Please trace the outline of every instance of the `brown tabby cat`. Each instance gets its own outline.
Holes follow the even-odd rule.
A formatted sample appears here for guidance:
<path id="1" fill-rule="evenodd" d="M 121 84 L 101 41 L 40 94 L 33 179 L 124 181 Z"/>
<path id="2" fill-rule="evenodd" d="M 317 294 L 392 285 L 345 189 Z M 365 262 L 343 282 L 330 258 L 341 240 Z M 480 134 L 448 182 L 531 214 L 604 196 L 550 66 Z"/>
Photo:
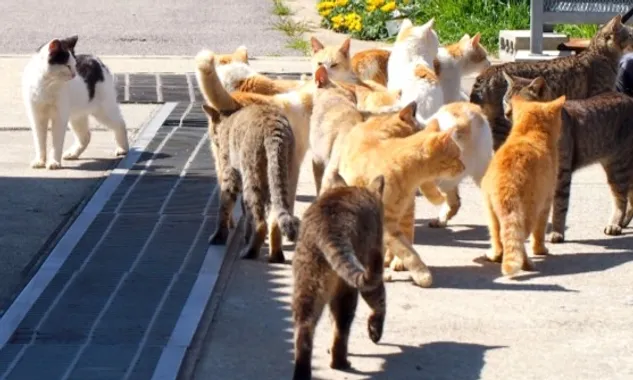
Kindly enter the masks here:
<path id="1" fill-rule="evenodd" d="M 217 229 L 210 239 L 210 244 L 225 244 L 229 230 L 229 218 L 239 192 L 243 191 L 243 203 L 249 226 L 246 230 L 255 232 L 246 237 L 250 240 L 241 255 L 246 258 L 256 258 L 265 239 L 268 228 L 266 220 L 266 209 L 270 208 L 271 219 L 275 221 L 281 232 L 291 241 L 296 241 L 300 220 L 292 215 L 290 204 L 294 201 L 288 191 L 288 168 L 291 164 L 294 142 L 293 131 L 287 119 L 279 108 L 271 105 L 250 105 L 231 112 L 221 113 L 204 103 L 203 108 L 209 119 L 209 135 L 217 157 L 216 166 L 220 181 L 220 204 Z M 271 246 L 269 261 L 277 263 L 285 261 L 278 231 L 271 231 Z"/>
<path id="2" fill-rule="evenodd" d="M 375 344 L 382 336 L 386 310 L 386 296 L 383 281 L 383 210 L 382 199 L 385 179 L 379 175 L 366 187 L 349 187 L 340 176 L 336 175 L 331 187 L 322 193 L 305 212 L 294 257 L 292 262 L 294 282 L 292 307 L 294 324 L 294 343 L 295 357 L 294 380 L 311 380 L 311 362 L 314 332 L 325 305 L 328 304 L 334 321 L 334 335 L 331 350 L 331 369 L 348 369 L 351 365 L 347 358 L 348 340 L 357 305 L 359 292 L 372 310 L 367 322 L 368 335 Z"/>
<path id="3" fill-rule="evenodd" d="M 434 127 L 428 126 L 421 131 L 415 119 L 416 102 L 412 102 L 398 113 L 392 113 L 371 117 L 348 132 L 341 145 L 338 171 L 348 184 L 365 187 L 376 176 L 381 175 L 385 176 L 385 192 L 383 200 L 385 211 L 385 246 L 392 254 L 400 259 L 404 267 L 409 270 L 415 284 L 422 287 L 429 287 L 432 282 L 431 273 L 412 246 L 413 237 L 414 205 L 415 192 L 420 183 L 442 177 L 453 177 L 464 171 L 464 165 L 460 160 L 462 152 L 459 146 L 453 139 L 453 129 L 439 132 L 439 126 Z"/>
<path id="4" fill-rule="evenodd" d="M 614 91 L 618 65 L 620 59 L 624 51 L 633 48 L 633 32 L 622 23 L 622 16 L 617 15 L 599 30 L 592 39 L 588 48 L 583 53 L 546 61 L 524 62 L 510 62 L 490 67 L 477 77 L 470 96 L 470 101 L 479 105 L 483 108 L 490 122 L 494 138 L 494 150 L 498 149 L 506 138 L 510 129 L 510 124 L 504 117 L 502 101 L 507 85 L 502 73 L 532 79 L 541 75 L 551 87 L 552 92 L 557 96 L 565 95 L 569 99 L 584 99 L 608 91 Z"/>
<path id="5" fill-rule="evenodd" d="M 552 203 L 558 167 L 558 145 L 561 129 L 561 112 L 565 99 L 564 95 L 549 103 L 527 101 L 516 95 L 511 101 L 513 110 L 511 130 L 506 142 L 500 147 L 492 159 L 481 184 L 484 201 L 484 206 L 488 213 L 491 248 L 487 255 L 491 261 L 502 261 L 502 274 L 512 275 L 523 269 L 530 270 L 532 265 L 525 252 L 525 241 L 531 233 L 533 255 L 545 255 L 549 253 L 544 243 L 547 223 Z"/>
<path id="6" fill-rule="evenodd" d="M 633 98 L 618 92 L 606 92 L 587 99 L 566 101 L 562 111 L 562 124 L 561 139 L 559 143 L 559 169 L 553 208 L 551 242 L 556 243 L 563 242 L 566 217 L 568 209 L 572 175 L 576 170 L 595 163 L 600 163 L 606 172 L 613 199 L 613 212 L 603 232 L 608 235 L 620 235 L 623 228 L 627 227 L 633 218 L 633 129 L 630 124 L 633 119 Z M 511 118 L 512 109 L 507 100 L 516 95 L 531 101 L 548 101 L 554 99 L 543 77 L 538 77 L 533 80 L 506 75 L 508 90 L 504 99 L 504 107 L 506 116 Z"/>

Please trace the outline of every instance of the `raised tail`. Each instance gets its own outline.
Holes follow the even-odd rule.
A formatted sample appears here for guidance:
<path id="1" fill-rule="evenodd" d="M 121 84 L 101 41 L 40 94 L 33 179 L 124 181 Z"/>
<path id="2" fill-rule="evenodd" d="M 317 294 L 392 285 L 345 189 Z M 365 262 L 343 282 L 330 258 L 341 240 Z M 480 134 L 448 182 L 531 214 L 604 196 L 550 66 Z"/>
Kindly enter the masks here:
<path id="1" fill-rule="evenodd" d="M 358 259 L 351 244 L 347 243 L 341 246 L 330 243 L 325 243 L 320 247 L 323 252 L 326 259 L 334 271 L 349 285 L 361 291 L 368 291 L 372 290 L 381 284 L 383 280 L 383 256 L 378 254 L 371 255 L 369 264 L 366 269 Z"/>
<path id="2" fill-rule="evenodd" d="M 223 86 L 218 76 L 215 65 L 215 57 L 213 52 L 205 49 L 200 51 L 195 57 L 196 67 L 196 79 L 199 87 L 207 103 L 220 112 L 230 112 L 238 110 L 242 107 Z"/>
<path id="3" fill-rule="evenodd" d="M 280 117 L 273 134 L 264 141 L 264 146 L 267 158 L 267 172 L 272 206 L 271 211 L 275 217 L 283 235 L 293 242 L 297 239 L 300 222 L 298 218 L 292 215 L 291 211 L 290 202 L 294 202 L 294 199 L 289 199 L 289 169 L 288 164 L 291 160 L 294 150 L 294 136 L 289 121 L 284 117 Z"/>
<path id="4" fill-rule="evenodd" d="M 523 217 L 523 213 L 519 210 L 513 210 L 500 215 L 499 219 L 500 225 L 500 235 L 503 246 L 503 252 L 502 273 L 505 275 L 511 275 L 520 271 L 526 263 L 525 241 L 527 237 L 525 234 L 525 227 Z"/>

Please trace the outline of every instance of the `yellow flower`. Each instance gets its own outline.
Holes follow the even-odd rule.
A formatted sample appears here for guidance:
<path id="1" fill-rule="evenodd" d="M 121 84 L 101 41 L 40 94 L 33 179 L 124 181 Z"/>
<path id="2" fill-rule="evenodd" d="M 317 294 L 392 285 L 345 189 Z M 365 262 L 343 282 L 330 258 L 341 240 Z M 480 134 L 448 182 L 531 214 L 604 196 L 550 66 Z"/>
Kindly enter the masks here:
<path id="1" fill-rule="evenodd" d="M 383 12 L 387 13 L 392 11 L 395 10 L 396 6 L 395 2 L 393 1 L 387 3 L 379 9 Z"/>
<path id="2" fill-rule="evenodd" d="M 374 9 L 383 5 L 385 1 L 383 0 L 367 0 L 366 2 L 368 6 L 373 6 Z"/>
<path id="3" fill-rule="evenodd" d="M 333 17 L 332 17 L 331 21 L 334 29 L 340 29 L 342 25 L 343 27 L 344 17 L 340 14 Z"/>
<path id="4" fill-rule="evenodd" d="M 406 5 L 409 3 L 409 0 L 403 0 L 403 4 Z"/>
<path id="5" fill-rule="evenodd" d="M 322 10 L 318 13 L 323 17 L 327 17 L 330 13 L 331 14 L 332 11 L 328 9 L 329 10 Z"/>
<path id="6" fill-rule="evenodd" d="M 369 5 L 366 7 L 366 11 L 369 12 L 373 12 L 376 8 L 377 7 L 373 5 Z"/>
<path id="7" fill-rule="evenodd" d="M 350 0 L 336 0 L 335 3 L 336 6 L 342 6 L 340 7 L 347 5 L 349 1 Z"/>
<path id="8" fill-rule="evenodd" d="M 334 7 L 335 6 L 335 2 L 331 1 L 324 1 L 317 4 L 317 10 L 320 10 L 318 11 L 329 9 Z"/>

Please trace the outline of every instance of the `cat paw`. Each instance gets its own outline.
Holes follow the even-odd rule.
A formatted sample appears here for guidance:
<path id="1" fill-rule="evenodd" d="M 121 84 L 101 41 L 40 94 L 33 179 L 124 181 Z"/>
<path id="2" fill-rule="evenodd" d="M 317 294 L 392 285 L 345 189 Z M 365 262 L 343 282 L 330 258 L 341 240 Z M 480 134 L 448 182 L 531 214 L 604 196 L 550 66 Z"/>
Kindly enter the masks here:
<path id="1" fill-rule="evenodd" d="M 533 254 L 536 256 L 544 256 L 549 255 L 549 249 L 544 246 L 540 247 L 534 247 L 533 250 Z"/>
<path id="2" fill-rule="evenodd" d="M 535 266 L 532 260 L 528 258 L 526 258 L 523 264 L 522 269 L 522 270 L 530 272 L 536 271 Z"/>
<path id="3" fill-rule="evenodd" d="M 239 255 L 240 258 L 250 260 L 256 259 L 259 255 L 259 250 L 249 246 L 245 246 L 241 251 Z"/>
<path id="4" fill-rule="evenodd" d="M 74 160 L 78 159 L 83 149 L 73 148 L 70 149 L 63 153 L 63 159 L 68 160 Z"/>
<path id="5" fill-rule="evenodd" d="M 270 263 L 274 263 L 283 264 L 285 261 L 284 253 L 280 250 L 281 251 L 271 251 L 268 258 L 268 262 Z"/>
<path id="6" fill-rule="evenodd" d="M 433 279 L 431 274 L 428 270 L 422 270 L 412 271 L 411 273 L 411 277 L 414 283 L 419 286 L 424 288 L 428 288 L 432 285 Z"/>
<path id="7" fill-rule="evenodd" d="M 621 235 L 622 231 L 622 229 L 619 225 L 615 225 L 611 224 L 612 225 L 608 225 L 604 228 L 604 232 L 606 235 L 615 236 Z"/>
<path id="8" fill-rule="evenodd" d="M 378 343 L 380 340 L 383 332 L 384 320 L 384 316 L 375 315 L 371 315 L 368 319 L 367 323 L 368 333 L 370 338 L 374 343 Z"/>
<path id="9" fill-rule="evenodd" d="M 343 358 L 337 359 L 338 358 L 333 358 L 329 366 L 333 369 L 342 370 L 346 370 L 351 368 L 351 364 L 348 359 Z"/>
<path id="10" fill-rule="evenodd" d="M 526 260 L 504 260 L 502 264 L 502 274 L 505 276 L 511 276 L 521 271 L 524 265 Z"/>
<path id="11" fill-rule="evenodd" d="M 486 257 L 489 261 L 493 262 L 497 262 L 499 263 L 502 261 L 503 253 L 502 251 L 498 251 L 492 248 L 491 248 L 486 251 Z"/>
<path id="12" fill-rule="evenodd" d="M 394 257 L 391 262 L 389 266 L 391 269 L 392 270 L 397 272 L 400 271 L 405 271 L 406 269 L 404 265 L 404 262 L 398 257 Z"/>
<path id="13" fill-rule="evenodd" d="M 61 165 L 59 162 L 55 161 L 49 161 L 48 163 L 47 161 L 46 168 L 49 170 L 56 170 L 61 169 Z"/>
<path id="14" fill-rule="evenodd" d="M 444 228 L 447 226 L 447 222 L 445 221 L 443 221 L 438 218 L 429 221 L 428 226 L 432 228 Z"/>
<path id="15" fill-rule="evenodd" d="M 128 153 L 128 149 L 124 149 L 124 148 L 117 147 L 115 150 L 114 155 L 115 157 L 119 157 L 124 156 Z"/>
<path id="16" fill-rule="evenodd" d="M 229 232 L 228 228 L 226 228 L 218 227 L 218 228 L 211 236 L 208 241 L 209 245 L 221 245 L 225 244 L 228 238 Z"/>
<path id="17" fill-rule="evenodd" d="M 31 160 L 30 167 L 36 169 L 45 168 L 46 164 L 44 160 L 40 159 L 36 159 L 32 161 Z"/>
<path id="18" fill-rule="evenodd" d="M 550 242 L 555 244 L 564 242 L 564 236 L 562 233 L 556 232 L 552 232 L 550 235 Z"/>

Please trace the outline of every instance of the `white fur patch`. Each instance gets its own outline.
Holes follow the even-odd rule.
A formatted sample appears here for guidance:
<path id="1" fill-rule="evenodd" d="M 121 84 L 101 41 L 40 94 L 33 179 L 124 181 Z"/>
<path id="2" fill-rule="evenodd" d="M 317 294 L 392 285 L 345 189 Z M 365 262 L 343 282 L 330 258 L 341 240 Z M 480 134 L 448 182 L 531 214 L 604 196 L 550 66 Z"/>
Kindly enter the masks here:
<path id="1" fill-rule="evenodd" d="M 229 93 L 237 90 L 237 87 L 240 81 L 258 74 L 252 67 L 245 63 L 239 62 L 233 62 L 228 64 L 217 66 L 216 69 L 217 74 L 223 86 Z"/>

